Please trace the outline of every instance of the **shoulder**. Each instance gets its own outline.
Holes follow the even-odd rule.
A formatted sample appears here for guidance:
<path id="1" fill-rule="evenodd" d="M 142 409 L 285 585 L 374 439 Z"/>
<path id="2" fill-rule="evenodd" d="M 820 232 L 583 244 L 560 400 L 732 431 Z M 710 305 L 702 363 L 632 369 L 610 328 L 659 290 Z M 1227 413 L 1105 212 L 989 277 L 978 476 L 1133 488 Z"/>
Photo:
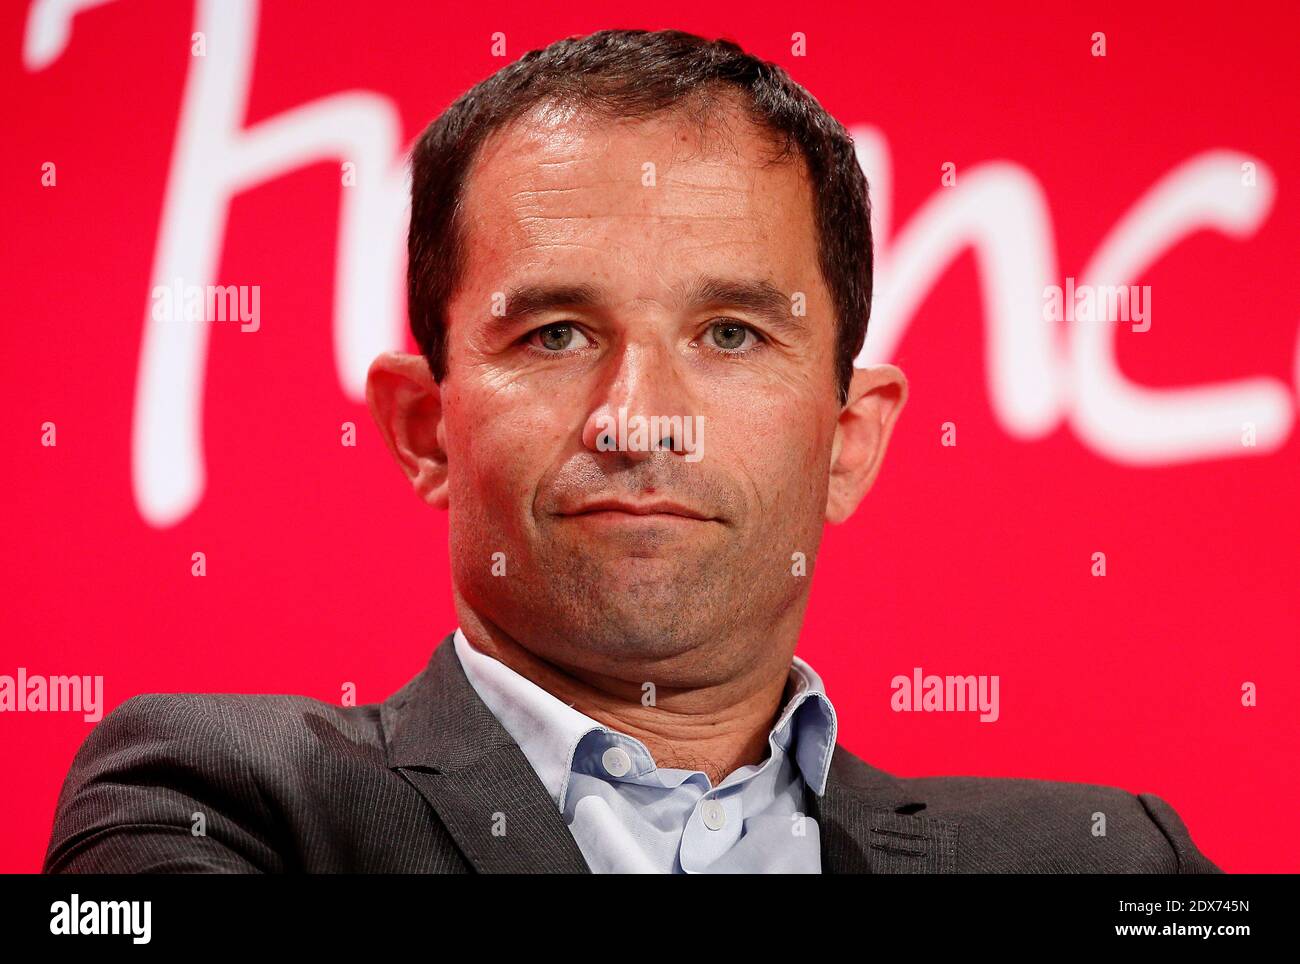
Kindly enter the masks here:
<path id="1" fill-rule="evenodd" d="M 846 752 L 836 754 L 837 774 L 846 785 L 870 791 L 890 787 L 890 799 L 909 804 L 903 810 L 958 825 L 959 869 L 969 872 L 1174 873 L 1221 873 L 1199 850 L 1180 816 L 1163 798 L 1151 793 L 1135 793 L 1108 785 L 1032 779 L 959 776 L 901 778 L 888 775 Z"/>
<path id="2" fill-rule="evenodd" d="M 361 787 L 382 785 L 390 775 L 385 767 L 379 704 L 344 708 L 296 695 L 148 694 L 129 698 L 101 720 L 78 749 L 59 794 L 45 867 L 49 871 L 132 872 L 153 871 L 284 869 L 287 839 L 294 837 L 301 800 L 330 800 Z"/>
<path id="3" fill-rule="evenodd" d="M 198 764 L 238 758 L 251 766 L 267 758 L 301 754 L 350 752 L 362 756 L 382 749 L 379 703 L 346 708 L 297 695 L 191 694 L 143 694 L 128 699 L 106 716 L 89 735 L 78 754 L 78 762 L 88 757 L 158 755 Z"/>

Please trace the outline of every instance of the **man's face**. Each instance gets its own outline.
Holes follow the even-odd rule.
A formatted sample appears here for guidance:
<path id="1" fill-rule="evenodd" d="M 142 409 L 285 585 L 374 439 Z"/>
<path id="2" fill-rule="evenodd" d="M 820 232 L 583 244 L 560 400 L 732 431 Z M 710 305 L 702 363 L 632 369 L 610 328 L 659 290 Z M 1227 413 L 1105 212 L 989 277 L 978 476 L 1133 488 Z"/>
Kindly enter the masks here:
<path id="1" fill-rule="evenodd" d="M 762 637 L 794 607 L 801 618 L 807 587 L 794 553 L 804 554 L 810 575 L 827 509 L 827 477 L 837 413 L 833 306 L 818 266 L 811 191 L 798 162 L 770 163 L 771 143 L 736 113 L 728 114 L 726 137 L 666 114 L 645 121 L 606 121 L 552 109 L 536 111 L 491 137 L 474 164 L 464 195 L 465 274 L 449 310 L 448 363 L 442 390 L 452 565 L 458 592 L 478 614 L 547 659 L 607 673 L 613 661 L 682 669 L 681 677 L 729 679 L 759 655 L 742 644 Z M 695 450 L 611 451 L 621 407 L 633 427 L 637 416 L 679 416 L 695 425 Z M 674 503 L 669 511 L 633 514 L 658 503 Z"/>

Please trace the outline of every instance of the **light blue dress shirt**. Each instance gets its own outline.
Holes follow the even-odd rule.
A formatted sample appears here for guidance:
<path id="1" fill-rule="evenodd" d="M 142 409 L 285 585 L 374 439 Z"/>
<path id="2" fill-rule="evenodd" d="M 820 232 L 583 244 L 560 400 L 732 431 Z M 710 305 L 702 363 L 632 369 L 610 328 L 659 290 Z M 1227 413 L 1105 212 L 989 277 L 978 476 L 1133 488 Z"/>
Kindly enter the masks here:
<path id="1" fill-rule="evenodd" d="M 593 873 L 821 873 L 820 837 L 816 821 L 805 813 L 805 786 L 823 795 L 837 733 L 836 715 L 817 673 L 797 656 L 792 660 L 786 703 L 768 737 L 769 753 L 761 763 L 739 767 L 715 787 L 704 772 L 658 767 L 643 742 L 606 727 L 568 705 L 496 659 L 475 649 L 458 627 L 454 638 L 455 650 L 471 685 L 522 751 L 559 810 Z"/>

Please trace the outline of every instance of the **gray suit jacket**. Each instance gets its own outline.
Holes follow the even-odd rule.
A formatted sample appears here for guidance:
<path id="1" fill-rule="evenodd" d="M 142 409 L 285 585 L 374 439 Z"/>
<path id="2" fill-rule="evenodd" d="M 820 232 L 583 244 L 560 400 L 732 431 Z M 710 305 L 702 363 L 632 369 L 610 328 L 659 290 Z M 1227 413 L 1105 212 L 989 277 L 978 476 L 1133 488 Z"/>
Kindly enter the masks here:
<path id="1" fill-rule="evenodd" d="M 426 669 L 382 704 L 342 707 L 299 696 L 143 695 L 127 700 L 95 726 L 74 759 L 58 802 L 44 867 L 45 872 L 589 872 L 581 852 L 526 758 L 466 680 L 449 635 L 435 650 Z M 959 777 L 900 779 L 874 768 L 837 745 L 824 797 L 808 792 L 807 811 L 818 823 L 825 873 L 1077 872 L 1221 872 L 1197 850 L 1176 812 L 1158 797 L 1103 786 L 1030 780 Z M 1105 814 L 1105 836 L 1092 835 L 1095 813 Z"/>

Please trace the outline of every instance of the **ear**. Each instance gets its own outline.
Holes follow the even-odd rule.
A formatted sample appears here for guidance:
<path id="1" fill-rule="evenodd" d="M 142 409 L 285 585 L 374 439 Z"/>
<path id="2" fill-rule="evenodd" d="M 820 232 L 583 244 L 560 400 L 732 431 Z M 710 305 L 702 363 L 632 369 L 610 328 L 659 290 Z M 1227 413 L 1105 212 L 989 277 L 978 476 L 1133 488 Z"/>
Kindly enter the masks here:
<path id="1" fill-rule="evenodd" d="M 856 369 L 850 384 L 847 400 L 838 418 L 833 441 L 826 514 L 827 522 L 838 524 L 851 516 L 872 486 L 881 466 L 892 430 L 908 396 L 908 383 L 902 371 L 893 365 L 879 365 Z"/>
<path id="2" fill-rule="evenodd" d="M 420 497 L 429 504 L 442 509 L 447 508 L 448 498 L 446 450 L 440 388 L 434 381 L 424 356 L 386 351 L 373 361 L 368 371 L 366 395 L 370 412 L 390 451 Z"/>

